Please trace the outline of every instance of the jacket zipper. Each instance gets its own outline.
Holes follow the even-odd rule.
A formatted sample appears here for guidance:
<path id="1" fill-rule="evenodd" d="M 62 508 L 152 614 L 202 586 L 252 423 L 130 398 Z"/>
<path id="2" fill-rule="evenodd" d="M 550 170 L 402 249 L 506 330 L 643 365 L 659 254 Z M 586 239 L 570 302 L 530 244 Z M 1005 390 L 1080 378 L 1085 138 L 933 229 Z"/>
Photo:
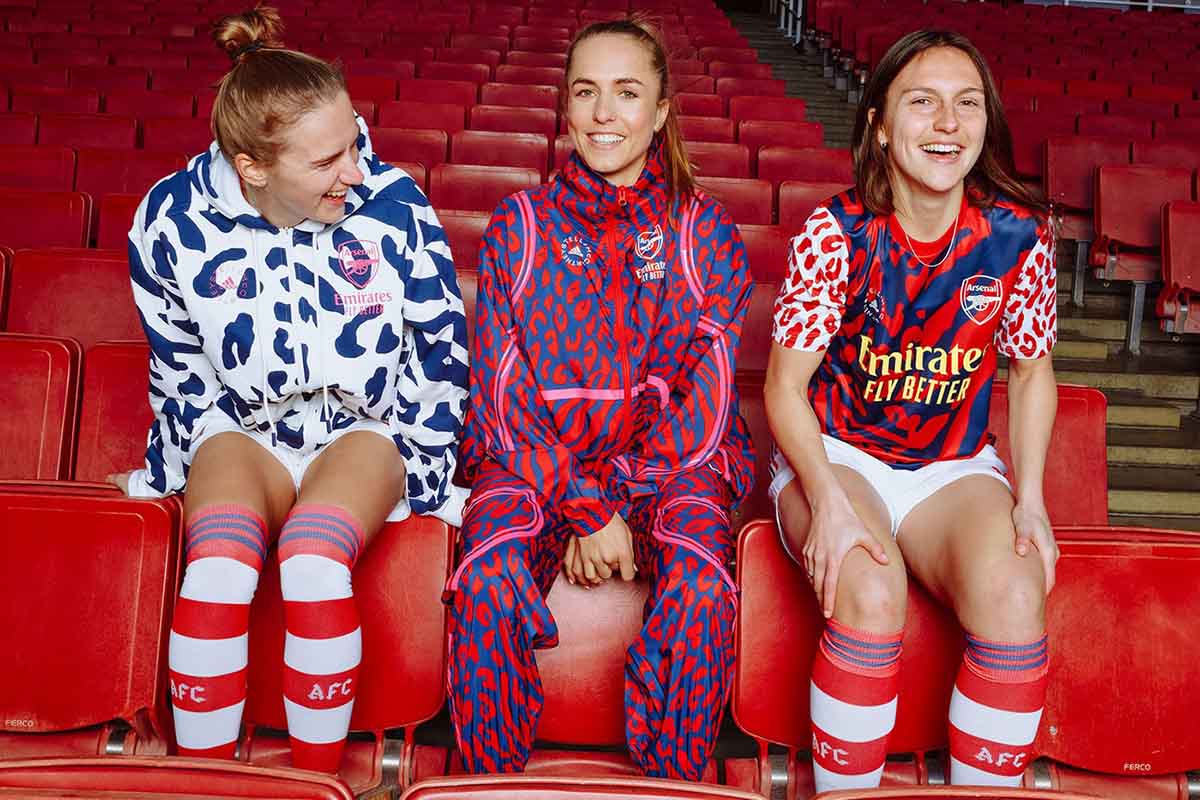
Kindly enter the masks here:
<path id="1" fill-rule="evenodd" d="M 618 218 L 610 217 L 607 223 L 607 247 L 610 256 L 609 263 L 615 268 L 610 283 L 610 300 L 614 309 L 614 334 L 618 347 L 618 358 L 620 363 L 624 403 L 622 419 L 621 442 L 627 445 L 630 437 L 632 392 L 632 370 L 629 349 L 629 336 L 625 318 L 626 310 L 623 282 L 624 276 L 624 260 L 617 251 L 617 238 Z M 622 216 L 628 213 L 627 187 L 617 186 L 619 212 Z"/>

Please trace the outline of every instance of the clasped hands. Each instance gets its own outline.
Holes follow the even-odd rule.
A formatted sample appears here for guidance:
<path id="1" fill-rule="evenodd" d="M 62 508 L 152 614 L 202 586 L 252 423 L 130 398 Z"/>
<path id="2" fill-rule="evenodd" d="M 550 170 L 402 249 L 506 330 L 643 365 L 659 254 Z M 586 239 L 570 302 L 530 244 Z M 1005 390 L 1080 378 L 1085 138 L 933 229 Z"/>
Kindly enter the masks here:
<path id="1" fill-rule="evenodd" d="M 635 578 L 637 570 L 634 558 L 632 533 L 620 515 L 614 513 L 609 522 L 602 528 L 586 537 L 570 536 L 563 561 L 563 570 L 569 582 L 589 588 L 595 586 L 616 575 L 627 581 Z"/>

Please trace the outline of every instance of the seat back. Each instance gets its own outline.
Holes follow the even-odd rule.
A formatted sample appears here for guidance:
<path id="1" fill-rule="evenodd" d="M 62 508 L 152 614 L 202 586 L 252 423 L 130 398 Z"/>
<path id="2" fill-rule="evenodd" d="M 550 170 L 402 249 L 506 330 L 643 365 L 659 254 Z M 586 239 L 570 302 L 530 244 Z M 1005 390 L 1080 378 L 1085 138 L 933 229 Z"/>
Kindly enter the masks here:
<path id="1" fill-rule="evenodd" d="M 674 95 L 674 99 L 678 113 L 694 116 L 719 117 L 725 115 L 724 99 L 710 93 L 680 92 Z"/>
<path id="2" fill-rule="evenodd" d="M 99 109 L 99 93 L 93 89 L 72 89 L 47 86 L 22 86 L 11 91 L 11 108 L 13 112 L 58 113 L 64 112 L 75 113 L 97 113 Z"/>
<path id="3" fill-rule="evenodd" d="M 1060 536 L 1055 588 L 1047 606 L 1047 631 L 1051 642 L 1047 698 L 1036 749 L 1045 755 L 1070 766 L 1113 775 L 1159 775 L 1184 772 L 1195 767 L 1200 745 L 1200 727 L 1195 726 L 1200 704 L 1192 688 L 1194 617 L 1190 612 L 1200 601 L 1200 542 L 1181 540 L 1189 534 L 1165 533 L 1161 540 L 1112 541 L 1101 529 L 1098 540 L 1082 530 Z M 1106 699 L 1099 713 L 1085 713 L 1099 695 Z"/>
<path id="4" fill-rule="evenodd" d="M 759 152 L 758 174 L 778 185 L 783 181 L 794 180 L 835 183 L 851 186 L 854 182 L 854 172 L 850 150 L 815 147 L 793 147 L 772 145 L 761 148 Z"/>
<path id="5" fill-rule="evenodd" d="M 725 77 L 717 79 L 715 85 L 715 93 L 719 96 L 726 98 L 737 95 L 774 96 L 782 97 L 786 95 L 786 82 L 781 79 L 766 78 L 762 79 Z"/>
<path id="6" fill-rule="evenodd" d="M 483 234 L 490 219 L 490 213 L 478 211 L 448 211 L 438 211 L 438 216 L 450 246 L 456 268 L 473 272 L 479 267 L 479 249 Z M 473 310 L 468 307 L 468 314 Z"/>
<path id="7" fill-rule="evenodd" d="M 170 613 L 177 587 L 177 571 L 180 558 L 180 504 L 175 500 L 135 500 L 122 497 L 34 493 L 7 490 L 0 493 L 0 574 L 9 593 L 22 601 L 0 603 L 0 639 L 7 655 L 0 690 L 3 730 L 25 734 L 68 731 L 120 719 L 132 724 L 145 749 L 161 751 L 170 730 L 166 651 Z"/>
<path id="8" fill-rule="evenodd" d="M 137 144 L 137 122 L 136 118 L 107 114 L 44 113 L 39 115 L 39 127 L 38 140 L 40 145 L 57 145 L 75 148 L 118 148 L 131 151 Z"/>
<path id="9" fill-rule="evenodd" d="M 738 225 L 739 231 L 745 245 L 751 273 L 756 280 L 778 282 L 785 278 L 788 270 L 787 258 L 789 242 L 793 231 L 783 226 Z"/>
<path id="10" fill-rule="evenodd" d="M 1041 177 L 1044 167 L 1045 142 L 1050 135 L 1070 136 L 1076 134 L 1076 116 L 1072 113 L 1058 113 L 1054 111 L 1013 111 L 1006 114 L 1012 136 L 1014 164 L 1019 175 L 1033 177 Z"/>
<path id="11" fill-rule="evenodd" d="M 21 251 L 15 254 L 11 270 L 7 330 L 14 332 L 75 338 L 86 348 L 102 340 L 140 340 L 144 336 L 131 291 L 127 256 L 124 251 L 65 248 L 42 248 Z"/>
<path id="12" fill-rule="evenodd" d="M 1098 166 L 1107 164 L 1124 165 L 1129 163 L 1130 144 L 1127 139 L 1116 137 L 1070 136 L 1049 136 L 1045 144 L 1044 172 L 1047 197 L 1053 203 L 1076 211 L 1087 211 L 1094 207 L 1095 170 Z"/>
<path id="13" fill-rule="evenodd" d="M 1143 116 L 1119 116 L 1112 114 L 1084 114 L 1077 117 L 1077 132 L 1082 135 L 1105 136 L 1119 136 L 1127 139 L 1142 138 L 1150 138 L 1153 133 L 1153 119 Z"/>
<path id="14" fill-rule="evenodd" d="M 806 102 L 799 98 L 772 96 L 746 95 L 735 95 L 728 98 L 728 116 L 738 122 L 745 120 L 769 120 L 789 122 L 802 122 L 806 120 Z"/>
<path id="15" fill-rule="evenodd" d="M 564 81 L 565 73 L 563 67 L 545 66 L 530 66 L 507 63 L 496 67 L 495 81 L 504 83 L 551 86 L 560 86 Z M 565 53 L 565 49 L 559 52 Z"/>
<path id="16" fill-rule="evenodd" d="M 1059 383 L 1057 411 L 1044 471 L 1043 491 L 1050 520 L 1053 525 L 1105 525 L 1108 515 L 1107 489 L 1106 398 L 1097 388 Z M 989 432 L 995 436 L 995 449 L 1009 469 L 1010 480 L 1013 476 L 1008 423 L 1008 384 L 997 380 L 993 385 L 989 418 Z"/>
<path id="17" fill-rule="evenodd" d="M 753 225 L 770 225 L 773 220 L 773 201 L 771 184 L 766 181 L 754 179 L 703 177 L 697 181 L 699 187 L 722 204 L 735 223 Z"/>
<path id="18" fill-rule="evenodd" d="M 91 201 L 87 195 L 79 192 L 26 190 L 11 189 L 0 194 L 0 242 L 14 250 L 38 247 L 84 247 L 88 241 Z"/>
<path id="19" fill-rule="evenodd" d="M 483 105 L 547 109 L 553 111 L 557 111 L 559 100 L 559 89 L 557 85 L 528 85 L 494 82 L 496 83 L 485 83 L 480 90 L 480 101 Z"/>
<path id="20" fill-rule="evenodd" d="M 1167 202 L 1192 200 L 1192 171 L 1188 169 L 1150 166 L 1100 166 L 1097 172 L 1096 186 L 1095 225 L 1098 234 L 1112 241 L 1135 247 L 1158 248 L 1161 243 L 1161 208 Z"/>
<path id="21" fill-rule="evenodd" d="M 75 481 L 103 482 L 108 475 L 127 471 L 141 466 L 145 456 L 147 433 L 153 421 L 153 413 L 149 404 L 148 370 L 150 353 L 149 346 L 140 342 L 103 342 L 90 348 L 85 356 L 78 440 L 74 472 Z"/>
<path id="22" fill-rule="evenodd" d="M 504 198 L 512 193 L 537 186 L 541 177 L 537 170 L 530 168 L 452 164 L 441 164 L 431 169 L 429 199 L 437 210 L 450 209 L 486 212 L 490 214 Z"/>
<path id="23" fill-rule="evenodd" d="M 806 181 L 784 181 L 779 188 L 779 221 L 781 226 L 788 230 L 798 233 L 817 206 L 834 196 L 851 187 L 847 184 L 834 182 Z"/>
<path id="24" fill-rule="evenodd" d="M 748 365 L 744 373 L 739 363 L 739 373 L 736 380 L 740 415 L 747 425 L 755 452 L 755 481 L 750 493 L 734 511 L 731 517 L 731 530 L 738 531 L 751 520 L 774 515 L 768 492 L 770 481 L 770 464 L 772 452 L 772 441 L 765 410 L 762 371 L 751 372 Z M 750 356 L 752 344 L 760 346 L 764 340 L 770 341 L 770 309 L 777 290 L 777 284 L 756 282 L 740 351 Z M 760 356 L 754 353 L 765 368 L 765 353 Z"/>
<path id="25" fill-rule="evenodd" d="M 544 692 L 544 704 L 537 731 L 537 738 L 564 744 L 589 745 L 621 745 L 625 743 L 624 683 L 625 651 L 640 630 L 648 588 L 645 581 L 610 580 L 592 589 L 570 584 L 560 573 L 546 601 L 558 625 L 559 643 L 556 648 L 535 651 Z M 586 716 L 578 713 L 580 707 L 589 708 Z"/>
<path id="26" fill-rule="evenodd" d="M 556 134 L 557 117 L 554 111 L 544 108 L 520 108 L 508 106 L 496 106 L 479 104 L 471 108 L 468 114 L 471 129 L 485 131 L 541 134 L 552 141 Z"/>
<path id="27" fill-rule="evenodd" d="M 1195 141 L 1181 140 L 1139 140 L 1133 142 L 1132 153 L 1132 163 L 1136 165 L 1141 164 L 1170 167 L 1181 167 L 1194 170 L 1200 168 L 1200 144 Z"/>
<path id="28" fill-rule="evenodd" d="M 81 351 L 77 343 L 71 340 L 8 333 L 0 335 L 0 372 L 5 378 L 0 384 L 0 398 L 6 411 L 0 418 L 0 479 L 49 480 L 64 479 L 69 476 L 75 437 Z"/>
<path id="29" fill-rule="evenodd" d="M 384 127 L 409 128 L 419 126 L 426 129 L 441 129 L 449 135 L 465 128 L 466 111 L 464 106 L 456 103 L 444 103 L 401 100 L 383 104 L 379 109 L 378 124 Z"/>
<path id="30" fill-rule="evenodd" d="M 486 165 L 509 168 L 528 168 L 536 171 L 540 182 L 546 172 L 549 150 L 548 138 L 542 134 L 526 133 L 509 133 L 480 130 L 465 130 L 455 133 L 451 138 L 450 149 L 452 161 L 457 164 Z"/>
<path id="31" fill-rule="evenodd" d="M 37 114 L 32 112 L 0 112 L 0 145 L 15 145 L 32 146 L 36 143 L 37 133 Z"/>
<path id="32" fill-rule="evenodd" d="M 186 153 L 190 156 L 207 151 L 213 140 L 209 118 L 180 118 L 154 117 L 143 119 L 143 147 L 148 150 L 173 151 Z"/>
<path id="33" fill-rule="evenodd" d="M 491 79 L 492 67 L 485 63 L 463 63 L 455 61 L 430 61 L 419 64 L 417 71 L 420 79 L 446 80 L 470 82 L 477 85 L 485 83 Z M 439 54 L 445 51 L 439 49 Z"/>
<path id="34" fill-rule="evenodd" d="M 818 122 L 802 121 L 763 120 L 753 119 L 740 121 L 737 126 L 737 141 L 748 146 L 752 155 L 752 166 L 756 161 L 755 157 L 761 147 L 772 145 L 790 147 L 822 147 L 824 142 L 823 126 Z"/>
<path id="35" fill-rule="evenodd" d="M 74 188 L 75 162 L 75 152 L 68 147 L 23 145 L 0 145 L 0 187 L 26 187 L 32 184 L 43 190 L 69 191 Z"/>
<path id="36" fill-rule="evenodd" d="M 688 155 L 697 176 L 741 178 L 751 178 L 749 148 L 744 145 L 712 142 L 690 142 L 687 147 Z"/>
<path id="37" fill-rule="evenodd" d="M 147 116 L 189 118 L 194 115 L 195 97 L 191 91 L 181 90 L 168 91 L 164 90 L 127 89 L 106 91 L 104 95 L 104 113 L 141 118 Z"/>
<path id="38" fill-rule="evenodd" d="M 733 143 L 735 139 L 734 122 L 726 117 L 722 116 L 703 116 L 681 115 L 676 118 L 681 132 L 686 142 L 720 142 Z"/>
<path id="39" fill-rule="evenodd" d="M 476 83 L 468 81 L 424 79 L 413 79 L 397 81 L 398 100 L 411 102 L 450 103 L 469 107 L 477 103 L 478 87 Z"/>
<path id="40" fill-rule="evenodd" d="M 136 210 L 143 196 L 136 194 L 107 194 L 100 198 L 97 225 L 97 247 L 103 249 L 128 249 L 128 236 Z"/>
<path id="41" fill-rule="evenodd" d="M 1162 246 L 1163 280 L 1170 287 L 1200 293 L 1200 203 L 1184 202 L 1169 202 L 1162 211 Z"/>
<path id="42" fill-rule="evenodd" d="M 448 149 L 448 137 L 445 131 L 437 129 L 416 129 L 377 127 L 371 130 L 372 146 L 377 155 L 385 159 L 401 159 L 422 164 L 428 170 L 446 160 Z"/>

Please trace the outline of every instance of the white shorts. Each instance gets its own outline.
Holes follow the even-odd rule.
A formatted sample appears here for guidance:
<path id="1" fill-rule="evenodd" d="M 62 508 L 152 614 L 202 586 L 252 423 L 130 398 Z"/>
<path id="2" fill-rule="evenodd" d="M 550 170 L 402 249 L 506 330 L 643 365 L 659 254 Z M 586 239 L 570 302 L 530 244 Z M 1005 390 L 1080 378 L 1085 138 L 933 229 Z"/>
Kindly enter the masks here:
<path id="1" fill-rule="evenodd" d="M 894 538 L 903 520 L 917 505 L 943 487 L 960 478 L 977 474 L 988 475 L 1000 481 L 1011 490 L 1011 486 L 1006 477 L 1006 468 L 991 445 L 987 445 L 972 458 L 937 461 L 915 470 L 898 469 L 841 440 L 822 434 L 822 439 L 829 462 L 846 466 L 861 475 L 875 490 L 883 501 L 890 515 L 891 531 Z M 779 523 L 778 498 L 782 491 L 796 476 L 780 450 L 774 447 L 769 495 L 775 505 L 777 525 Z"/>
<path id="2" fill-rule="evenodd" d="M 192 452 L 197 452 L 201 444 L 216 435 L 229 432 L 239 433 L 253 440 L 267 451 L 288 472 L 298 495 L 304 476 L 308 469 L 325 448 L 346 434 L 361 431 L 369 431 L 385 438 L 390 442 L 394 441 L 388 425 L 372 419 L 360 419 L 348 427 L 333 431 L 328 435 L 328 439 L 298 450 L 279 443 L 272 443 L 270 433 L 245 429 L 234 420 L 223 416 L 217 416 L 205 426 L 204 430 L 193 444 Z M 405 520 L 411 513 L 407 498 L 402 498 L 386 519 L 393 522 Z"/>

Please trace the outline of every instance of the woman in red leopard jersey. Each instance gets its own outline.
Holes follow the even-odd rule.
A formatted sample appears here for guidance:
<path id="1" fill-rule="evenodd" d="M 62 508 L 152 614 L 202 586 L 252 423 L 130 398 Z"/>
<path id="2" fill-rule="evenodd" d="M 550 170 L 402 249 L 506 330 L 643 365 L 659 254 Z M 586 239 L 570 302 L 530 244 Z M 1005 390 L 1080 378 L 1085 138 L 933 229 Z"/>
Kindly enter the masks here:
<path id="1" fill-rule="evenodd" d="M 1056 339 L 1054 241 L 1045 205 L 1013 177 L 1011 139 L 993 79 L 981 55 L 964 36 L 944 31 L 919 31 L 901 38 L 885 55 L 869 81 L 853 132 L 856 186 L 818 206 L 790 245 L 788 277 L 777 300 L 765 398 L 776 446 L 771 490 L 785 547 L 805 568 L 827 622 L 814 664 L 811 688 L 814 768 L 817 790 L 878 786 L 894 721 L 908 572 L 955 612 L 968 637 L 950 708 L 951 781 L 956 784 L 1018 785 L 1029 761 L 1046 692 L 1045 598 L 1053 585 L 1057 550 L 1042 496 L 1043 467 L 1057 402 L 1050 353 Z M 1010 481 L 988 438 L 988 408 L 999 353 L 1009 359 L 1009 415 L 1015 476 Z"/>

